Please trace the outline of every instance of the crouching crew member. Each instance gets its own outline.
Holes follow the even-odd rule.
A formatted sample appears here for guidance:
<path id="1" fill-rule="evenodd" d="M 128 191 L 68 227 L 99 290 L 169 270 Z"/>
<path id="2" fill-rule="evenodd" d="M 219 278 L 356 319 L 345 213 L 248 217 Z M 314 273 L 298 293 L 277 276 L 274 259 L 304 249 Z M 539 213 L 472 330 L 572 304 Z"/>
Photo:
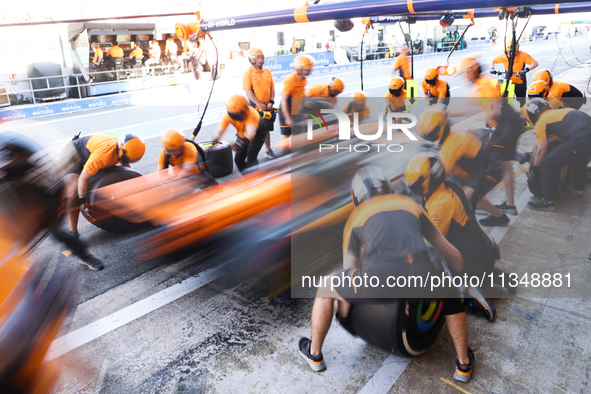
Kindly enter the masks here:
<path id="1" fill-rule="evenodd" d="M 214 136 L 214 145 L 220 139 L 226 130 L 229 124 L 233 125 L 237 133 L 237 138 L 234 145 L 235 151 L 235 162 L 240 172 L 243 172 L 246 168 L 258 165 L 257 156 L 263 145 L 265 140 L 267 131 L 263 120 L 256 109 L 250 106 L 244 96 L 238 95 L 234 95 L 226 102 L 227 111 L 222 120 L 217 131 Z"/>
<path id="2" fill-rule="evenodd" d="M 581 91 L 574 86 L 564 82 L 554 80 L 550 71 L 546 70 L 540 70 L 534 74 L 533 81 L 544 81 L 548 86 L 547 97 L 559 98 L 563 103 L 564 105 L 578 110 L 582 105 L 586 103 L 586 99 Z"/>
<path id="3" fill-rule="evenodd" d="M 435 68 L 428 68 L 425 73 L 425 77 L 422 82 L 422 86 L 424 93 L 424 95 L 430 105 L 436 104 L 449 105 L 450 99 L 450 90 L 449 85 L 445 80 L 440 79 Z"/>
<path id="4" fill-rule="evenodd" d="M 407 94 L 404 88 L 404 79 L 401 77 L 395 77 L 390 80 L 388 93 L 387 91 L 385 97 L 385 101 L 384 116 L 388 111 L 393 112 L 403 112 L 408 113 L 411 109 L 406 107 L 406 98 Z M 399 117 L 401 118 L 396 118 L 396 123 L 402 123 L 404 117 Z"/>
<path id="5" fill-rule="evenodd" d="M 308 89 L 306 93 L 306 97 L 316 97 L 327 98 L 333 105 L 337 103 L 337 97 L 344 89 L 344 85 L 343 81 L 339 78 L 333 77 L 328 84 L 318 84 L 314 85 Z"/>
<path id="6" fill-rule="evenodd" d="M 393 194 L 389 182 L 378 167 L 364 167 L 355 174 L 350 187 L 352 197 L 355 207 L 346 223 L 343 235 L 343 270 L 335 273 L 338 277 L 369 276 L 377 276 L 383 284 L 389 276 L 425 276 L 435 268 L 431 264 L 425 238 L 443 253 L 457 272 L 463 272 L 463 262 L 460 252 L 448 242 L 432 223 L 423 209 L 408 196 Z M 334 288 L 320 288 L 313 306 L 311 322 L 312 333 L 311 338 L 302 337 L 299 342 L 299 354 L 307 361 L 313 371 L 320 371 L 327 368 L 322 353 L 322 346 L 331 324 L 334 314 L 334 300 L 338 302 L 337 318 L 344 325 L 350 325 L 349 312 L 352 304 L 366 302 L 376 302 L 375 298 L 389 298 L 389 289 L 382 287 L 355 287 L 344 283 Z M 457 353 L 455 379 L 465 382 L 469 381 L 474 367 L 474 355 L 468 347 L 466 319 L 462 303 L 459 299 L 445 300 L 443 308 L 455 348 Z M 362 248 L 366 248 L 366 257 L 361 262 Z"/>
<path id="7" fill-rule="evenodd" d="M 199 165 L 198 156 L 198 149 L 195 142 L 187 140 L 181 132 L 175 129 L 170 129 L 164 133 L 161 140 L 164 148 L 160 153 L 158 159 L 158 171 L 172 168 L 174 177 L 184 177 L 197 175 L 204 178 L 204 183 L 211 185 L 217 185 L 218 183 L 208 172 L 201 169 Z"/>
<path id="8" fill-rule="evenodd" d="M 138 134 L 130 133 L 122 136 L 118 139 L 112 136 L 104 135 L 97 135 L 80 138 L 76 136 L 72 142 L 66 145 L 61 155 L 62 164 L 67 168 L 64 178 L 68 197 L 71 201 L 67 216 L 70 232 L 74 236 L 79 237 L 77 228 L 80 209 L 88 209 L 87 199 L 88 183 L 91 178 L 102 169 L 119 165 L 130 167 L 130 163 L 139 161 L 143 157 L 146 147 L 142 138 Z M 103 265 L 98 261 L 90 261 L 86 263 L 91 269 L 102 269 Z"/>
<path id="9" fill-rule="evenodd" d="M 552 109 L 557 109 L 564 108 L 564 104 L 559 98 L 555 97 L 549 97 L 549 90 L 548 86 L 546 82 L 542 80 L 535 80 L 528 88 L 527 94 L 529 99 L 542 98 L 546 100 Z M 527 117 L 526 109 L 527 105 L 524 105 L 521 109 L 522 114 Z"/>
<path id="10" fill-rule="evenodd" d="M 491 252 L 498 252 L 498 246 L 492 242 L 479 226 L 461 187 L 452 181 L 445 181 L 445 173 L 442 163 L 436 158 L 430 157 L 425 153 L 421 153 L 412 158 L 405 170 L 405 179 L 411 190 L 424 199 L 424 207 L 431 221 L 448 241 L 461 252 L 464 262 L 464 272 L 471 276 L 475 275 L 479 277 L 484 273 L 493 273 L 495 257 Z M 469 309 L 482 312 L 490 322 L 494 319 L 495 309 L 491 302 L 483 298 L 474 299 L 465 294 L 464 304 Z"/>
<path id="11" fill-rule="evenodd" d="M 535 179 L 541 180 L 542 188 L 542 200 L 528 203 L 531 209 L 556 212 L 554 201 L 559 196 L 559 176 L 561 169 L 565 166 L 570 165 L 572 169 L 574 187 L 568 187 L 567 190 L 576 196 L 583 196 L 587 174 L 587 165 L 591 158 L 591 117 L 581 111 L 568 108 L 552 110 L 547 102 L 542 99 L 532 99 L 526 108 L 529 119 L 535 128 L 535 132 L 538 143 L 538 148 L 533 160 L 529 176 Z M 549 139 L 563 141 L 548 154 Z"/>
<path id="12" fill-rule="evenodd" d="M 369 119 L 370 113 L 370 109 L 366 104 L 367 98 L 367 94 L 363 91 L 358 91 L 353 94 L 352 101 L 343 108 L 343 112 L 347 114 L 352 120 L 355 113 L 358 113 L 358 122 L 361 122 L 365 120 Z"/>
<path id="13" fill-rule="evenodd" d="M 451 124 L 445 112 L 436 111 L 430 108 L 425 110 L 418 121 L 417 128 L 418 133 L 425 139 L 432 142 L 438 142 L 441 149 L 440 156 L 446 175 L 453 174 L 465 180 L 464 191 L 467 198 L 473 205 L 477 200 L 477 206 L 487 211 L 491 214 L 488 218 L 480 220 L 481 224 L 489 226 L 503 225 L 509 222 L 509 218 L 486 199 L 486 194 L 491 190 L 501 181 L 503 175 L 502 164 L 497 160 L 497 155 L 474 134 L 467 130 L 452 129 Z"/>

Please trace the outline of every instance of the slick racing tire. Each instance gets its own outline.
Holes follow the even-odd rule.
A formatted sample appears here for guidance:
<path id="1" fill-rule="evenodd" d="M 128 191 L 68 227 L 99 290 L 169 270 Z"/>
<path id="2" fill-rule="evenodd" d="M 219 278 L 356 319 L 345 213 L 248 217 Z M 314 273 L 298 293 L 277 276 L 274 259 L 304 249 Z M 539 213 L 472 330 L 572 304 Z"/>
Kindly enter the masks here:
<path id="1" fill-rule="evenodd" d="M 198 143 L 198 144 L 204 151 L 208 165 L 209 173 L 215 178 L 222 177 L 230 174 L 233 170 L 234 165 L 231 146 L 227 141 L 220 141 L 214 145 L 212 141 L 203 141 Z"/>
<path id="2" fill-rule="evenodd" d="M 427 300 L 411 301 L 403 299 L 394 299 L 376 303 L 365 303 L 352 305 L 350 313 L 350 323 L 352 330 L 352 334 L 360 337 L 370 344 L 381 349 L 402 357 L 415 357 L 425 353 L 434 342 L 439 334 L 445 321 L 443 311 L 443 300 Z"/>
<path id="3" fill-rule="evenodd" d="M 94 205 L 100 201 L 97 195 L 96 191 L 103 187 L 135 178 L 141 177 L 141 174 L 129 168 L 120 166 L 115 166 L 101 170 L 91 178 L 88 185 L 87 200 L 90 206 L 89 211 L 90 215 L 81 210 L 82 215 L 92 224 L 108 232 L 121 233 L 131 233 L 149 227 L 149 223 L 136 223 L 130 222 L 112 214 Z"/>

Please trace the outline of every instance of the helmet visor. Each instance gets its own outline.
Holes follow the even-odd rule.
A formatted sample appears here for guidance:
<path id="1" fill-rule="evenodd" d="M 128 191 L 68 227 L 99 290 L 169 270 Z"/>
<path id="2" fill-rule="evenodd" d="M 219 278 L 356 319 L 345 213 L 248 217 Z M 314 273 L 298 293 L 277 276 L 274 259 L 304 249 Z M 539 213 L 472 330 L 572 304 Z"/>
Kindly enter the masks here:
<path id="1" fill-rule="evenodd" d="M 400 97 L 400 96 L 402 92 L 402 88 L 396 89 L 392 89 L 390 88 L 389 90 L 390 94 L 391 94 L 396 97 Z"/>
<path id="2" fill-rule="evenodd" d="M 424 139 L 431 142 L 436 142 L 438 138 L 438 135 L 439 129 L 437 128 L 424 135 Z"/>
<path id="3" fill-rule="evenodd" d="M 227 112 L 230 118 L 237 121 L 241 121 L 245 119 L 245 115 L 243 113 L 239 112 L 231 112 L 229 111 Z"/>
<path id="4" fill-rule="evenodd" d="M 545 93 L 543 90 L 542 92 L 536 93 L 528 93 L 528 98 L 543 98 L 545 97 L 544 93 Z"/>
<path id="5" fill-rule="evenodd" d="M 165 149 L 167 155 L 172 156 L 177 158 L 183 155 L 183 148 L 181 147 L 182 148 L 172 149 Z"/>
<path id="6" fill-rule="evenodd" d="M 417 181 L 413 182 L 412 182 L 408 185 L 411 191 L 415 194 L 422 196 L 423 194 L 423 184 L 426 180 L 421 176 Z"/>

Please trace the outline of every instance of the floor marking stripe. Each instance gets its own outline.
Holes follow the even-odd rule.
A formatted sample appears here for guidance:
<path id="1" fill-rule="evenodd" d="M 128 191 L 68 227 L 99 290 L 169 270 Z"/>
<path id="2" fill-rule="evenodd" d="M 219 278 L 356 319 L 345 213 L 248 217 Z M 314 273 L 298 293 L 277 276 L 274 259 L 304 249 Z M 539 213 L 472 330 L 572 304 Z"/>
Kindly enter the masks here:
<path id="1" fill-rule="evenodd" d="M 467 394 L 471 394 L 471 393 L 464 389 L 452 382 L 442 377 L 440 379 L 444 382 L 462 392 L 463 393 Z"/>
<path id="2" fill-rule="evenodd" d="M 226 263 L 214 268 L 208 269 L 196 275 L 126 307 L 112 314 L 98 320 L 88 325 L 71 332 L 53 341 L 46 355 L 45 360 L 48 361 L 57 358 L 112 331 L 170 303 L 219 278 L 224 274 L 224 268 L 230 263 Z"/>
<path id="3" fill-rule="evenodd" d="M 394 355 L 389 355 L 384 361 L 378 369 L 366 383 L 358 393 L 361 394 L 370 394 L 387 393 L 398 378 L 404 371 L 412 359 L 400 358 Z"/>

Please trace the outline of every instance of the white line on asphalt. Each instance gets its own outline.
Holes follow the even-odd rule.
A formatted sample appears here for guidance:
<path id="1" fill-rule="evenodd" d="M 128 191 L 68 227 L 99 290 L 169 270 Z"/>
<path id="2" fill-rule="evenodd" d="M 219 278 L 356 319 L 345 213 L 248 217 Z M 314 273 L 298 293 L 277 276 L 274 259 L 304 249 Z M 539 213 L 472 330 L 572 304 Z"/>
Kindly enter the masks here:
<path id="1" fill-rule="evenodd" d="M 370 379 L 358 393 L 361 394 L 378 394 L 387 393 L 396 382 L 398 378 L 404 371 L 411 360 L 405 359 L 392 355 L 386 358 L 382 364 Z M 496 227 L 488 234 L 499 244 L 512 225 L 516 221 L 519 216 L 510 216 L 510 223 L 506 226 L 500 227 Z M 528 200 L 532 197 L 532 193 L 527 188 L 516 201 L 516 205 L 518 212 L 522 212 L 527 204 Z"/>
<path id="2" fill-rule="evenodd" d="M 519 216 L 519 215 L 516 216 L 508 215 L 510 221 L 507 226 L 498 226 L 494 228 L 489 232 L 489 236 L 493 238 L 498 243 L 499 243 Z M 515 204 L 517 209 L 518 213 L 522 212 L 526 207 L 528 202 L 533 195 L 527 188 L 525 190 L 518 199 Z"/>
<path id="3" fill-rule="evenodd" d="M 57 119 L 45 120 L 41 122 L 46 123 L 52 123 L 62 121 L 68 121 L 81 118 L 92 116 L 102 116 L 102 115 L 131 109 L 142 108 L 148 106 L 148 104 L 144 105 L 135 105 L 132 107 L 128 107 L 116 109 L 100 112 L 95 112 L 92 109 L 88 110 L 94 113 L 89 113 L 81 115 L 68 116 L 67 117 L 68 113 L 60 114 L 65 116 Z"/>
<path id="4" fill-rule="evenodd" d="M 361 394 L 370 394 L 387 393 L 411 361 L 410 359 L 402 358 L 390 354 L 384 361 L 378 369 L 366 383 L 358 393 Z"/>
<path id="5" fill-rule="evenodd" d="M 107 370 L 108 360 L 104 359 L 102 367 L 98 377 L 97 384 L 95 388 L 95 394 L 100 394 L 101 391 L 103 387 L 104 378 Z"/>
<path id="6" fill-rule="evenodd" d="M 141 317 L 186 295 L 201 287 L 206 285 L 222 276 L 225 268 L 229 263 L 225 263 L 215 268 L 208 269 L 196 275 L 126 307 L 116 312 L 79 329 L 71 332 L 53 341 L 46 355 L 45 360 L 50 361 L 65 354 Z"/>
<path id="7" fill-rule="evenodd" d="M 134 128 L 139 126 L 166 121 L 179 118 L 187 117 L 189 115 L 185 114 L 184 115 L 180 115 L 161 119 L 148 121 L 146 122 L 125 126 L 93 133 L 85 134 L 82 137 L 90 136 L 100 134 L 105 134 L 110 133 L 117 130 Z M 72 139 L 65 139 L 63 140 L 55 141 L 49 146 L 53 146 L 67 143 Z M 160 137 L 160 133 L 159 135 L 146 137 L 145 139 L 153 138 L 156 137 Z M 220 111 L 221 113 L 221 109 L 213 109 L 210 111 Z M 227 109 L 223 108 L 224 112 Z M 200 113 L 192 113 L 194 114 L 198 114 Z M 210 125 L 211 123 L 205 123 Z"/>

